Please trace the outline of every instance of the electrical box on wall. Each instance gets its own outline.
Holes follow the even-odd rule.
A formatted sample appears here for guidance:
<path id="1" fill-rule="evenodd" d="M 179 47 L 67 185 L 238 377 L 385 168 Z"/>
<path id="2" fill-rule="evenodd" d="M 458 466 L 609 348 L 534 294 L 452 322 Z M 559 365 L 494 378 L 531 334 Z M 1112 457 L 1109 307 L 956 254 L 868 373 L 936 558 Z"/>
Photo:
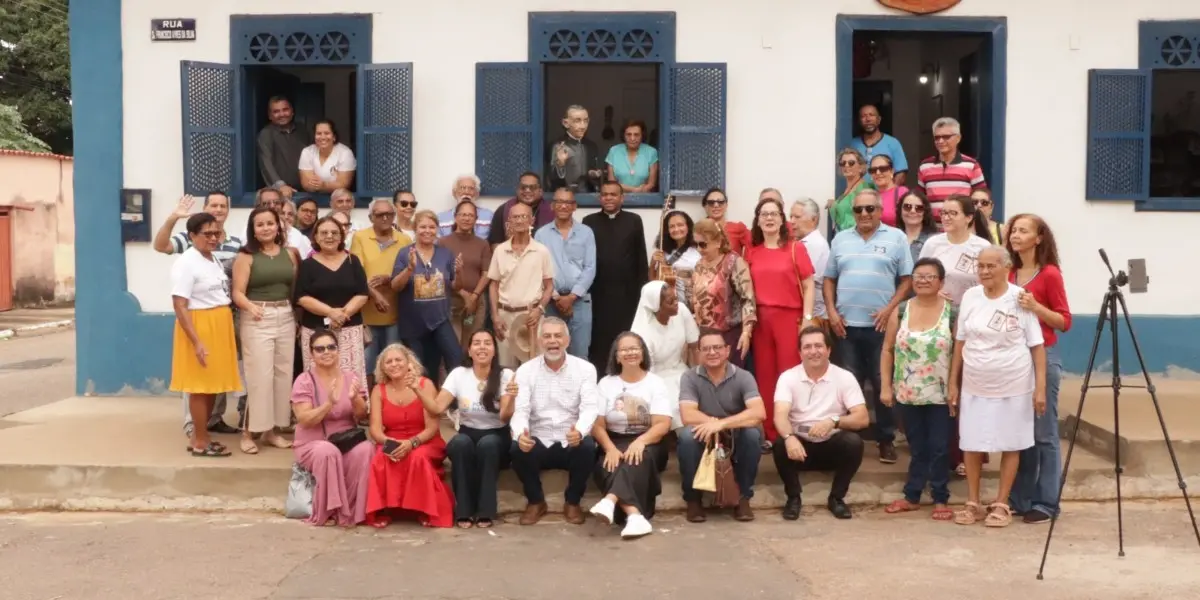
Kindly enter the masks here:
<path id="1" fill-rule="evenodd" d="M 122 189 L 120 199 L 122 238 L 123 243 L 134 242 L 150 242 L 150 221 L 151 191 L 147 189 Z"/>

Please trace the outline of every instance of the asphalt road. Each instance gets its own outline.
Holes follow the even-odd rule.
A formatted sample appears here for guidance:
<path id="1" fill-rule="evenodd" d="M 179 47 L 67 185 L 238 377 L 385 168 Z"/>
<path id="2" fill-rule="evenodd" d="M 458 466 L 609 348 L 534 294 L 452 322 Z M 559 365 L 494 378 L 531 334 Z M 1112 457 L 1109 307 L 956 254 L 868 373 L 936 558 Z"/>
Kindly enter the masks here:
<path id="1" fill-rule="evenodd" d="M 397 524 L 384 531 L 319 528 L 262 515 L 191 515 L 43 514 L 0 516 L 0 575 L 6 600 L 208 599 L 615 600 L 622 598 L 771 599 L 916 598 L 1106 600 L 1194 597 L 1200 586 L 1200 550 L 1191 532 L 1182 502 L 1126 505 L 1126 558 L 1117 558 L 1114 505 L 1074 504 L 1056 532 L 1045 582 L 1034 579 L 1047 527 L 1018 524 L 999 530 L 932 522 L 926 512 L 891 517 L 876 509 L 839 522 L 820 509 L 792 524 L 781 521 L 777 513 L 763 513 L 749 525 L 715 514 L 706 525 L 687 525 L 679 515 L 660 515 L 651 537 L 623 543 L 614 532 L 572 526 L 550 519 L 532 528 L 503 523 L 491 531 L 426 530 L 412 524 Z"/>
<path id="2" fill-rule="evenodd" d="M 75 373 L 75 330 L 68 329 L 40 335 L 21 336 L 0 341 L 0 417 L 61 400 L 74 395 Z"/>

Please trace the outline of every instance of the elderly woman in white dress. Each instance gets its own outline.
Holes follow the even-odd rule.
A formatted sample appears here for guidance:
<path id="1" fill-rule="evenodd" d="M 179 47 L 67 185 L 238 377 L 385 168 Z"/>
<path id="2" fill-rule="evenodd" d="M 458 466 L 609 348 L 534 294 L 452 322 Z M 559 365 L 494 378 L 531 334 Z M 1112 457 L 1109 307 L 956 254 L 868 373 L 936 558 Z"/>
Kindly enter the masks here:
<path id="1" fill-rule="evenodd" d="M 1007 282 L 1012 263 L 1011 255 L 1001 246 L 991 246 L 977 255 L 977 269 L 981 285 L 965 291 L 960 306 L 950 377 L 949 403 L 952 414 L 959 413 L 960 444 L 964 453 L 968 486 L 968 503 L 955 516 L 955 522 L 965 525 L 975 524 L 982 516 L 987 527 L 1005 527 L 1011 523 L 1013 513 L 1006 503 L 1018 469 L 1019 452 L 1034 445 L 1034 418 L 1046 410 L 1046 357 L 1041 329 L 1036 315 L 1020 306 L 1018 299 L 1021 288 Z M 983 456 L 991 452 L 1002 452 L 999 489 L 996 500 L 984 512 L 980 505 L 980 482 Z M 956 387 L 961 373 L 961 391 Z"/>
<path id="2" fill-rule="evenodd" d="M 672 432 L 683 426 L 680 418 L 678 404 L 680 379 L 687 369 L 696 350 L 699 337 L 699 329 L 692 314 L 687 307 L 680 304 L 674 285 L 669 285 L 663 281 L 651 281 L 643 286 L 637 311 L 630 330 L 643 338 L 650 353 L 650 372 L 662 378 L 667 385 L 669 396 L 672 400 Z"/>

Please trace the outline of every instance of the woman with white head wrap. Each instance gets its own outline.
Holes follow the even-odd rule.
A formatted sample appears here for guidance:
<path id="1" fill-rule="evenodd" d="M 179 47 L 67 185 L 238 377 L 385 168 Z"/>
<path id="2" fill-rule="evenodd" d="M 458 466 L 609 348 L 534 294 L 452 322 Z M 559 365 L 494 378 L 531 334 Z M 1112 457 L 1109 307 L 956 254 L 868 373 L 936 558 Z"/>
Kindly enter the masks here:
<path id="1" fill-rule="evenodd" d="M 651 372 L 659 376 L 666 382 L 670 396 L 673 400 L 672 431 L 682 427 L 678 409 L 679 383 L 694 355 L 699 337 L 699 329 L 692 314 L 687 307 L 680 304 L 674 287 L 663 281 L 651 281 L 642 287 L 638 308 L 630 330 L 643 338 L 650 352 Z"/>

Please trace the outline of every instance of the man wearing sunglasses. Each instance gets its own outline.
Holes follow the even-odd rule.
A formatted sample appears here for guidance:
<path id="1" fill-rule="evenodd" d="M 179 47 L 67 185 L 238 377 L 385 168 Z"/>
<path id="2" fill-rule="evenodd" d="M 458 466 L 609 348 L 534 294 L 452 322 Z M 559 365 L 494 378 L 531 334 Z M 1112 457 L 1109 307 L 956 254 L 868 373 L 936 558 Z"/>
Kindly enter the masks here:
<path id="1" fill-rule="evenodd" d="M 941 117 L 932 126 L 934 143 L 937 154 L 923 160 L 918 168 L 917 179 L 917 189 L 927 197 L 932 207 L 934 222 L 940 222 L 940 212 L 943 201 L 951 195 L 970 196 L 973 191 L 988 188 L 980 163 L 976 159 L 960 153 L 958 149 L 961 139 L 961 126 L 955 118 Z"/>
<path id="2" fill-rule="evenodd" d="M 898 460 L 894 445 L 895 425 L 892 409 L 881 404 L 879 398 L 881 383 L 880 362 L 884 333 L 889 316 L 910 291 L 913 262 L 906 233 L 882 223 L 882 204 L 878 191 L 867 189 L 859 192 L 853 199 L 853 210 L 856 227 L 838 233 L 833 240 L 823 284 L 823 290 L 829 326 L 840 340 L 837 344 L 841 366 L 850 371 L 865 389 L 864 381 L 871 381 L 871 391 L 867 399 L 875 414 L 875 434 L 881 463 L 892 464 Z"/>

